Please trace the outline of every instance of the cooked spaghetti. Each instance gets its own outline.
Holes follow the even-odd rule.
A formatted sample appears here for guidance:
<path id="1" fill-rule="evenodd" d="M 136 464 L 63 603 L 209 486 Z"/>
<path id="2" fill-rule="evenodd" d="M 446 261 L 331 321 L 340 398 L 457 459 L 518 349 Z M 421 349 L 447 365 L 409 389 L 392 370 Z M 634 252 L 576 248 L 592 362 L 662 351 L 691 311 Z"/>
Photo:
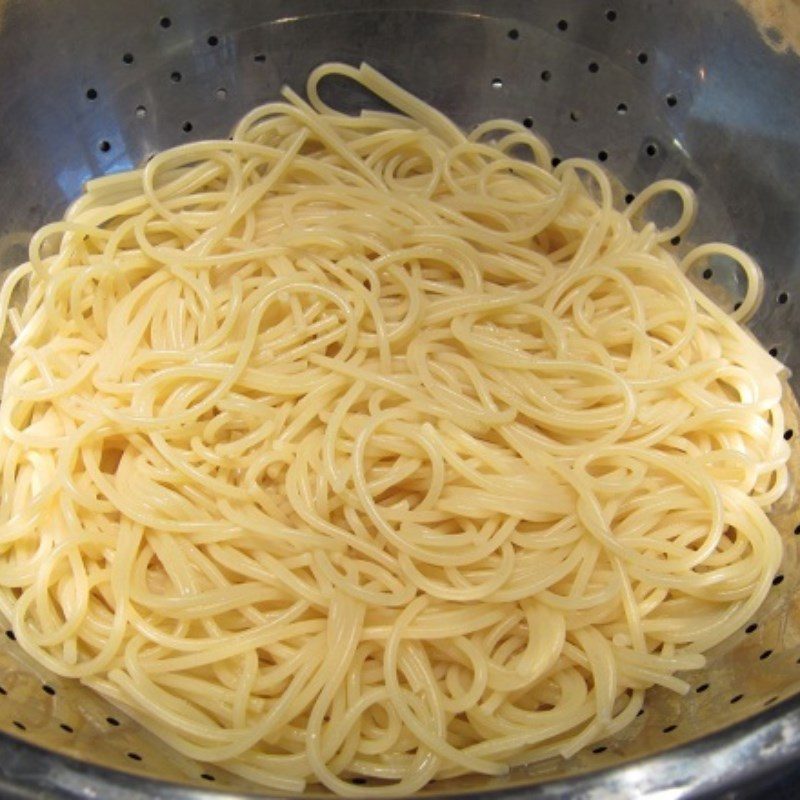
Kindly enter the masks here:
<path id="1" fill-rule="evenodd" d="M 692 191 L 678 181 L 658 181 L 625 207 L 596 162 L 569 158 L 553 169 L 547 145 L 515 121 L 491 120 L 466 135 L 444 116 L 370 68 L 328 63 L 310 74 L 306 101 L 293 92 L 246 115 L 229 140 L 191 143 L 156 155 L 143 169 L 91 181 L 62 221 L 45 226 L 32 239 L 29 259 L 2 287 L 3 321 L 15 334 L 0 405 L 0 606 L 23 648 L 48 669 L 92 687 L 182 753 L 280 791 L 301 791 L 309 781 L 348 795 L 405 795 L 436 779 L 472 772 L 499 775 L 516 765 L 572 753 L 630 724 L 653 685 L 687 691 L 681 672 L 704 664 L 703 652 L 730 635 L 760 607 L 781 559 L 781 539 L 766 514 L 787 486 L 780 366 L 741 325 L 760 302 L 762 276 L 749 256 L 725 244 L 702 245 L 677 262 L 665 243 L 688 228 L 696 210 Z M 739 309 L 728 315 L 691 283 L 684 272 L 714 252 L 736 259 L 748 281 Z M 324 105 L 317 85 L 332 73 L 359 82 L 397 110 L 346 115 Z M 665 193 L 677 193 L 683 212 L 667 230 L 642 221 L 649 201 Z"/>

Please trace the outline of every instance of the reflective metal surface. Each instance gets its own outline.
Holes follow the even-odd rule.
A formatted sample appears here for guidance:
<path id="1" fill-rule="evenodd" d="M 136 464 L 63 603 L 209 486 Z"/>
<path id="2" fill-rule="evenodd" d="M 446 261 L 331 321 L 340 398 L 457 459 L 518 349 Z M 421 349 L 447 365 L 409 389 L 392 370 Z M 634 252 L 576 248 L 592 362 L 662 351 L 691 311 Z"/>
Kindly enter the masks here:
<path id="1" fill-rule="evenodd" d="M 577 154 L 603 159 L 631 193 L 660 176 L 680 177 L 698 189 L 701 211 L 692 239 L 723 238 L 754 253 L 766 273 L 768 290 L 753 329 L 799 375 L 800 231 L 800 58 L 776 54 L 764 44 L 751 21 L 734 0 L 455 0 L 261 0 L 140 0 L 136 2 L 89 0 L 0 0 L 0 269 L 22 260 L 30 231 L 60 214 L 88 177 L 130 168 L 154 151 L 194 138 L 225 136 L 235 120 L 253 105 L 274 97 L 282 81 L 301 89 L 308 70 L 323 60 L 368 61 L 466 126 L 493 115 L 520 119 L 542 131 L 560 157 Z M 799 575 L 795 529 L 800 517 L 791 496 L 775 518 L 787 541 L 781 579 L 756 619 L 714 655 L 707 669 L 688 676 L 693 690 L 684 698 L 654 691 L 641 718 L 624 734 L 573 758 L 516 771 L 508 780 L 466 779 L 430 786 L 427 795 L 605 798 L 636 795 L 658 798 L 737 796 L 755 784 L 763 786 L 800 755 L 800 616 L 796 597 Z M 177 756 L 78 685 L 56 679 L 29 662 L 12 641 L 0 638 L 0 794 L 12 797 L 217 797 L 254 790 L 218 769 Z M 716 262 L 708 282 L 724 288 L 730 304 L 741 294 L 740 276 L 728 263 Z M 355 108 L 371 99 L 331 86 L 340 106 Z"/>

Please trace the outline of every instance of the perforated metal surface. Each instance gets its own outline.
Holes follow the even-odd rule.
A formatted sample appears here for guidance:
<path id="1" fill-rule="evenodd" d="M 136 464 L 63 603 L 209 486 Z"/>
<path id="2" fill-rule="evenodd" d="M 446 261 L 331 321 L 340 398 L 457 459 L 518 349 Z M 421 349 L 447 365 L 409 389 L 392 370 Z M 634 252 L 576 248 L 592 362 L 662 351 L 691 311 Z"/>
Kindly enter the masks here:
<path id="1" fill-rule="evenodd" d="M 698 189 L 701 213 L 691 239 L 721 238 L 738 244 L 759 258 L 767 278 L 767 293 L 753 327 L 763 342 L 800 375 L 795 294 L 800 293 L 800 212 L 795 179 L 800 169 L 800 60 L 766 48 L 750 19 L 732 0 L 517 2 L 245 2 L 151 2 L 0 0 L 0 268 L 20 262 L 29 233 L 45 220 L 59 216 L 87 178 L 136 166 L 151 152 L 194 138 L 225 136 L 235 120 L 252 106 L 275 97 L 282 81 L 301 89 L 307 72 L 323 60 L 368 61 L 467 127 L 492 115 L 516 118 L 544 133 L 560 157 L 578 154 L 602 159 L 631 193 L 658 177 L 677 177 Z M 689 676 L 693 691 L 684 698 L 654 691 L 641 718 L 620 738 L 596 746 L 568 763 L 557 761 L 516 773 L 505 783 L 475 778 L 432 787 L 431 792 L 509 790 L 548 780 L 541 793 L 603 796 L 635 785 L 685 796 L 754 774 L 748 757 L 775 764 L 793 754 L 800 727 L 800 600 L 797 596 L 800 514 L 791 495 L 774 518 L 786 537 L 786 561 L 771 596 L 757 618 L 715 654 L 708 669 Z M 20 792 L 98 793 L 181 795 L 180 790 L 130 779 L 134 774 L 207 789 L 253 790 L 218 769 L 178 757 L 77 684 L 58 680 L 32 665 L 5 636 L 0 649 L 0 731 L 12 738 L 0 738 L 0 770 Z M 742 296 L 741 277 L 729 263 L 698 264 L 693 276 L 732 305 Z M 28 747 L 32 744 L 125 774 L 93 770 Z M 356 109 L 370 98 L 333 88 L 340 106 Z M 704 760 L 692 760 L 684 750 L 652 760 L 655 753 L 691 741 Z M 614 767 L 582 782 L 562 783 L 578 773 Z M 748 725 L 730 731 L 732 723 L 747 719 Z M 778 709 L 753 720 L 768 705 Z"/>

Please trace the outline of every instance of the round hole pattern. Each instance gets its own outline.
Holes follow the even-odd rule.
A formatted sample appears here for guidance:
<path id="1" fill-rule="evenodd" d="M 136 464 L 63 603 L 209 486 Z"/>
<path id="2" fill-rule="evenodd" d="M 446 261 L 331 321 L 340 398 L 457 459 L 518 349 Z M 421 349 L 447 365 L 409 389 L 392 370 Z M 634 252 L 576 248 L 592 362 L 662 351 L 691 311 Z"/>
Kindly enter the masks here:
<path id="1" fill-rule="evenodd" d="M 713 271 L 711 268 L 707 268 L 703 271 L 702 275 L 703 279 L 708 280 L 710 280 L 713 276 Z"/>
<path id="2" fill-rule="evenodd" d="M 617 12 L 613 9 L 608 9 L 605 14 L 606 19 L 610 22 L 614 22 L 617 18 Z"/>
<path id="3" fill-rule="evenodd" d="M 97 99 L 98 95 L 97 89 L 93 88 L 89 88 L 86 92 L 86 96 L 88 100 L 93 100 Z"/>
<path id="4" fill-rule="evenodd" d="M 649 58 L 648 54 L 645 52 L 640 52 L 637 56 L 637 62 L 643 65 L 648 62 Z"/>
<path id="5" fill-rule="evenodd" d="M 608 160 L 608 152 L 604 150 L 600 150 L 597 155 L 598 160 L 602 162 L 604 162 Z"/>
<path id="6" fill-rule="evenodd" d="M 514 28 L 513 28 L 509 30 L 507 34 L 509 39 L 516 40 L 519 38 L 519 33 L 518 29 Z"/>
<path id="7" fill-rule="evenodd" d="M 123 63 L 127 64 L 128 65 L 133 64 L 135 59 L 132 53 L 127 53 L 123 54 L 122 59 Z"/>
<path id="8" fill-rule="evenodd" d="M 678 102 L 677 96 L 673 94 L 668 94 L 665 99 L 666 103 L 669 107 L 675 107 Z"/>
<path id="9" fill-rule="evenodd" d="M 579 119 L 579 113 L 576 111 L 571 111 L 570 114 L 570 119 L 576 123 Z"/>
<path id="10" fill-rule="evenodd" d="M 792 439 L 794 434 L 793 429 L 786 429 L 783 435 L 783 438 L 787 441 L 791 440 Z"/>
<path id="11" fill-rule="evenodd" d="M 503 86 L 503 81 L 500 77 L 496 77 L 492 79 L 491 84 L 492 88 L 497 89 L 501 89 Z"/>
<path id="12" fill-rule="evenodd" d="M 548 70 L 543 70 L 540 76 L 542 81 L 546 82 L 550 81 L 552 77 L 552 73 Z"/>
<path id="13" fill-rule="evenodd" d="M 111 143 L 106 140 L 102 140 L 98 145 L 100 151 L 105 153 L 111 151 Z"/>
<path id="14" fill-rule="evenodd" d="M 562 32 L 567 30 L 569 26 L 568 20 L 564 19 L 560 19 L 557 24 L 557 29 Z"/>
<path id="15" fill-rule="evenodd" d="M 56 689 L 51 686 L 47 684 L 43 684 L 41 688 L 44 693 L 48 695 L 52 696 L 56 695 Z"/>
<path id="16" fill-rule="evenodd" d="M 181 81 L 182 79 L 182 73 L 178 70 L 174 71 L 170 74 L 170 78 L 172 82 L 177 83 Z"/>
<path id="17" fill-rule="evenodd" d="M 189 121 L 185 121 L 182 126 L 182 130 L 187 133 L 192 131 L 193 129 L 193 124 Z"/>
<path id="18" fill-rule="evenodd" d="M 635 194 L 631 193 L 627 193 L 624 198 L 626 204 L 630 204 L 634 201 L 635 197 Z"/>
<path id="19" fill-rule="evenodd" d="M 648 143 L 645 149 L 647 156 L 651 157 L 655 157 L 658 153 L 658 146 L 654 143 Z"/>
<path id="20" fill-rule="evenodd" d="M 600 71 L 599 70 L 599 64 L 596 62 L 590 62 L 588 65 L 588 71 L 591 73 L 595 74 Z"/>
<path id="21" fill-rule="evenodd" d="M 670 244 L 674 246 L 678 246 L 681 242 L 681 237 L 678 235 L 675 236 L 670 239 Z"/>
<path id="22" fill-rule="evenodd" d="M 218 100 L 225 100 L 228 94 L 227 89 L 221 87 L 216 90 L 215 95 Z"/>
<path id="23" fill-rule="evenodd" d="M 626 103 L 622 102 L 621 102 L 617 105 L 616 109 L 617 113 L 621 115 L 627 114 L 628 110 L 628 107 Z"/>
<path id="24" fill-rule="evenodd" d="M 172 20 L 168 17 L 164 16 L 159 21 L 160 26 L 164 29 L 170 28 L 172 24 Z"/>
<path id="25" fill-rule="evenodd" d="M 218 37 L 215 35 L 210 35 L 207 39 L 207 44 L 212 47 L 216 47 L 218 45 L 219 41 Z"/>
<path id="26" fill-rule="evenodd" d="M 780 292 L 777 297 L 777 302 L 780 304 L 785 304 L 787 303 L 789 298 L 788 293 L 784 292 Z"/>

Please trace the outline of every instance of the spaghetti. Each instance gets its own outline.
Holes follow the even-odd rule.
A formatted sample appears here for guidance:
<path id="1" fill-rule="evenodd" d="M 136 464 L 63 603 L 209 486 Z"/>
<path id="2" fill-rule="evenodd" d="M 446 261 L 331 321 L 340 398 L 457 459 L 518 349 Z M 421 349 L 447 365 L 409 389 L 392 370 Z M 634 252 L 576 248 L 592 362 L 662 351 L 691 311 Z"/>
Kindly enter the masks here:
<path id="1" fill-rule="evenodd" d="M 787 486 L 780 365 L 741 327 L 760 302 L 761 274 L 749 256 L 727 245 L 702 245 L 678 263 L 663 245 L 690 225 L 696 208 L 691 189 L 675 181 L 656 182 L 621 210 L 607 174 L 591 160 L 569 159 L 552 168 L 548 146 L 515 121 L 493 120 L 464 135 L 452 122 L 366 65 L 326 64 L 311 72 L 305 101 L 292 91 L 243 117 L 230 141 L 201 141 L 162 152 L 140 170 L 93 180 L 61 221 L 43 227 L 31 241 L 30 258 L 2 286 L 2 315 L 15 334 L 0 406 L 0 607 L 26 651 L 55 673 L 80 679 L 181 752 L 279 791 L 298 792 L 310 781 L 352 796 L 406 795 L 432 780 L 470 772 L 501 775 L 513 766 L 577 750 L 630 724 L 654 684 L 685 693 L 681 672 L 702 666 L 703 652 L 735 631 L 760 606 L 781 559 L 781 539 L 765 514 Z M 728 315 L 689 282 L 684 271 L 714 252 L 737 260 L 749 287 L 738 310 Z M 324 105 L 318 84 L 330 74 L 352 79 L 397 109 L 346 115 Z M 676 193 L 683 213 L 667 230 L 637 222 L 654 196 Z M 22 306 L 10 302 L 18 285 L 26 288 Z"/>

